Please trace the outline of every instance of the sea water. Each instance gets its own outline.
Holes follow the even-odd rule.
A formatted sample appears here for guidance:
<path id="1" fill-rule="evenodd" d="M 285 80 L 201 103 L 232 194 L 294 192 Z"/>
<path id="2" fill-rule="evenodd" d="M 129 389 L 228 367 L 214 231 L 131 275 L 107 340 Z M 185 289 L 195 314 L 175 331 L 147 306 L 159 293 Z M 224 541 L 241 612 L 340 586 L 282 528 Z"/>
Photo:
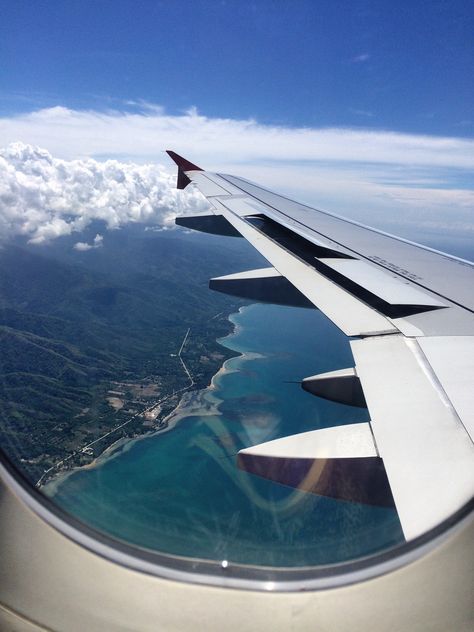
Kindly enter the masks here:
<path id="1" fill-rule="evenodd" d="M 303 377 L 354 365 L 347 339 L 319 311 L 257 304 L 244 308 L 230 317 L 235 326 L 234 333 L 219 342 L 241 355 L 227 361 L 208 388 L 190 395 L 169 419 L 171 430 L 123 443 L 92 467 L 79 469 L 48 485 L 45 490 L 59 505 L 85 522 L 120 539 L 169 554 L 250 564 L 277 566 L 300 566 L 330 564 L 358 558 L 384 549 L 402 541 L 403 537 L 395 510 L 330 499 L 292 489 L 239 470 L 236 465 L 236 454 L 242 448 L 287 435 L 331 426 L 369 420 L 367 411 L 322 400 L 303 391 L 299 384 Z"/>

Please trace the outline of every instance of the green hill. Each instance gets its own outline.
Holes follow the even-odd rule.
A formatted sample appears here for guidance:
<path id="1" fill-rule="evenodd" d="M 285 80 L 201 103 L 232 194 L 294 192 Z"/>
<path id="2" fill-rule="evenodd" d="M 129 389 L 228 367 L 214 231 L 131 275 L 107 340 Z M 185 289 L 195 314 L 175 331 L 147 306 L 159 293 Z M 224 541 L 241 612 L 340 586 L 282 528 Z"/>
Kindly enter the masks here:
<path id="1" fill-rule="evenodd" d="M 228 314 L 239 302 L 208 290 L 207 283 L 210 277 L 260 265 L 261 261 L 239 240 L 189 235 L 174 231 L 167 233 L 145 232 L 142 227 L 132 227 L 127 230 L 107 232 L 102 248 L 85 252 L 73 251 L 71 237 L 59 240 L 44 248 L 16 244 L 4 245 L 0 250 L 0 439 L 5 450 L 35 480 L 57 461 L 73 454 L 89 443 L 165 395 L 188 386 L 189 381 L 176 355 L 187 328 L 192 330 L 185 358 L 198 388 L 206 386 L 229 352 L 216 343 L 216 338 L 229 332 Z M 140 416 L 123 431 L 131 435 L 149 428 Z M 115 390 L 120 393 L 121 408 L 106 398 Z M 107 446 L 105 441 L 94 446 L 94 455 Z M 85 455 L 69 459 L 69 464 L 83 462 Z M 174 406 L 179 398 L 171 398 L 167 405 Z M 110 435 L 108 444 L 120 437 Z"/>

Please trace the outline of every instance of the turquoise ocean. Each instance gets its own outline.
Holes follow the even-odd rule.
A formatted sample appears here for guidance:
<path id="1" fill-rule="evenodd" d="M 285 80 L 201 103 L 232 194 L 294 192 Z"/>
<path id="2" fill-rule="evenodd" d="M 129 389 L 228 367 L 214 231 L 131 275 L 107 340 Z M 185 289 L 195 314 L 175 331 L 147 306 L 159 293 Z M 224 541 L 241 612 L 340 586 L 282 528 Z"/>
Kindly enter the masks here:
<path id="1" fill-rule="evenodd" d="M 347 338 L 319 312 L 315 310 L 256 304 L 244 308 L 230 317 L 235 327 L 233 333 L 219 342 L 240 355 L 227 361 L 207 389 L 188 394 L 170 418 L 170 430 L 119 443 L 98 460 L 93 467 L 77 469 L 48 484 L 44 489 L 59 505 L 85 522 L 122 540 L 170 554 L 242 563 L 275 566 L 303 566 L 336 563 L 365 556 L 402 542 L 403 538 L 396 511 L 321 497 L 289 488 L 241 471 L 236 466 L 236 453 L 244 447 L 291 434 L 342 424 L 367 421 L 368 411 L 321 400 L 303 391 L 298 383 L 303 377 L 354 365 Z"/>

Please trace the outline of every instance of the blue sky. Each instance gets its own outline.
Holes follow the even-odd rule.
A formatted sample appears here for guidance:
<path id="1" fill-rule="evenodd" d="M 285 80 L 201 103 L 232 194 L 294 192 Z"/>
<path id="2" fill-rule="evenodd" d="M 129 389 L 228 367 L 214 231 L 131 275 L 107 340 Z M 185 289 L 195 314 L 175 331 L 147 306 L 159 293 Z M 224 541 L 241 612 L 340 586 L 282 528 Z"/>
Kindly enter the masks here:
<path id="1" fill-rule="evenodd" d="M 255 118 L 260 122 L 288 126 L 353 126 L 465 137 L 474 134 L 474 28 L 474 3 L 463 1 L 389 1 L 291 0 L 229 1 L 84 0 L 2 0 L 0 35 L 0 113 L 8 114 L 59 104 L 74 108 L 126 107 L 126 102 L 143 100 L 163 105 L 170 114 L 195 106 L 208 117 Z"/>
<path id="2" fill-rule="evenodd" d="M 449 237 L 452 252 L 462 240 L 472 252 L 474 228 L 474 3 L 469 1 L 265 0 L 250 2 L 243 0 L 3 0 L 0 9 L 0 149 L 0 225 L 0 231 L 27 235 L 37 243 L 84 228 L 92 218 L 103 218 L 112 228 L 133 221 L 173 222 L 166 208 L 179 212 L 196 209 L 200 202 L 193 192 L 174 192 L 174 168 L 163 152 L 170 147 L 205 168 L 241 175 L 310 204 L 439 248 Z M 67 212 L 72 206 L 76 215 L 72 223 Z M 64 186 L 66 172 L 70 188 Z M 87 210 L 80 201 L 89 200 Z"/>

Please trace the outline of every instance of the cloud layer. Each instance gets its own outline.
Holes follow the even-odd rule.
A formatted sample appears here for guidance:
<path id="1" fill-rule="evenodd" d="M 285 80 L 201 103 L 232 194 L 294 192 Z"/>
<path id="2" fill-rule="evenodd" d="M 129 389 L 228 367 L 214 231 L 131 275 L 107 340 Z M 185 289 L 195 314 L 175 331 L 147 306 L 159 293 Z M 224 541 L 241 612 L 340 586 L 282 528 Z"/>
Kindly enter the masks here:
<path id="1" fill-rule="evenodd" d="M 129 164 L 111 160 L 100 162 L 91 158 L 67 161 L 55 158 L 46 150 L 17 142 L 0 151 L 0 233 L 3 237 L 11 235 L 25 235 L 31 243 L 40 244 L 60 236 L 82 231 L 94 220 L 103 220 L 109 229 L 118 228 L 130 222 L 139 222 L 150 225 L 170 226 L 173 222 L 174 215 L 204 208 L 203 198 L 194 190 L 184 195 L 175 189 L 175 178 L 158 166 Z M 84 250 L 100 247 L 103 236 L 97 235 L 93 243 L 78 242 L 75 249 Z"/>
<path id="2" fill-rule="evenodd" d="M 112 229 L 133 221 L 169 227 L 175 214 L 206 208 L 199 194 L 189 187 L 184 193 L 174 190 L 175 170 L 162 150 L 170 148 L 207 168 L 243 176 L 315 206 L 421 241 L 426 231 L 463 238 L 474 236 L 474 140 L 468 138 L 438 137 L 361 129 L 338 129 L 294 128 L 261 124 L 255 121 L 202 117 L 194 108 L 180 115 L 170 115 L 157 105 L 143 103 L 128 103 L 123 111 L 80 111 L 58 106 L 0 120 L 0 147 L 15 142 L 0 153 L 0 234 L 21 233 L 37 244 L 82 229 L 95 219 L 102 219 Z"/>
<path id="3" fill-rule="evenodd" d="M 361 129 L 318 128 L 296 128 L 261 124 L 253 120 L 210 118 L 200 115 L 194 107 L 182 115 L 168 115 L 157 105 L 142 103 L 140 112 L 110 110 L 106 112 L 74 110 L 59 106 L 11 117 L 0 119 L 0 145 L 20 141 L 44 147 L 54 155 L 66 159 L 72 159 L 80 156 L 105 157 L 122 157 L 139 162 L 161 160 L 163 149 L 170 148 L 205 159 L 207 168 L 221 168 L 227 164 L 258 162 L 265 160 L 370 163 L 416 167 L 423 166 L 472 169 L 474 165 L 474 140 L 451 137 L 438 137 Z"/>

